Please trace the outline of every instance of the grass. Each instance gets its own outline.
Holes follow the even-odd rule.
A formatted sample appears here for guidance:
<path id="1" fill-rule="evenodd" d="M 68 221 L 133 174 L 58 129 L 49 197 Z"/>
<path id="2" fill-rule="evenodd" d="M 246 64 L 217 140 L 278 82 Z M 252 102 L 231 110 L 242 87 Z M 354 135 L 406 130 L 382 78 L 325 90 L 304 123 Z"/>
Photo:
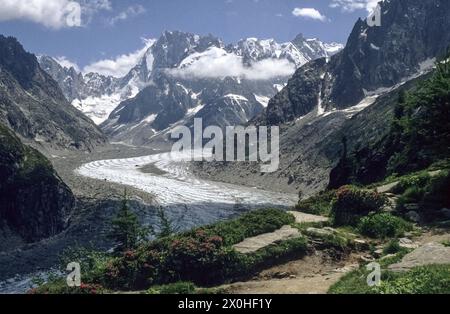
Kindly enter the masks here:
<path id="1" fill-rule="evenodd" d="M 347 274 L 331 287 L 329 291 L 330 294 L 360 294 L 375 293 L 372 288 L 367 285 L 367 277 L 371 271 L 368 271 L 364 265 L 358 269 L 351 272 Z M 382 259 L 378 261 L 383 271 L 390 265 L 401 261 L 404 256 L 408 253 L 408 250 L 402 250 L 394 256 Z"/>
<path id="2" fill-rule="evenodd" d="M 240 242 L 249 237 L 257 236 L 261 234 L 273 232 L 279 229 L 283 226 L 292 224 L 295 222 L 295 218 L 291 215 L 283 211 L 274 209 L 266 209 L 245 214 L 237 219 L 218 223 L 210 226 L 199 228 L 211 236 L 218 236 L 222 238 L 225 246 L 231 246 Z M 197 231 L 193 230 L 180 237 L 191 235 Z"/>
<path id="3" fill-rule="evenodd" d="M 336 191 L 326 191 L 320 193 L 305 200 L 301 200 L 296 206 L 295 209 L 302 212 L 322 216 L 329 217 L 331 212 L 332 202 L 335 197 Z"/>
<path id="4" fill-rule="evenodd" d="M 379 213 L 377 214 L 371 214 L 366 217 L 363 217 L 360 221 L 358 228 L 361 234 L 373 238 L 380 239 L 393 238 L 397 238 L 403 236 L 405 232 L 413 230 L 412 224 L 407 222 L 403 219 L 395 216 L 389 213 Z"/>
<path id="5" fill-rule="evenodd" d="M 363 268 L 357 271 L 351 273 L 345 276 L 337 283 L 331 287 L 329 293 L 334 294 L 450 294 L 450 265 L 432 265 L 413 268 L 408 272 L 396 273 L 384 270 L 382 273 L 381 285 L 377 287 L 369 287 L 366 282 L 369 272 Z"/>
<path id="6" fill-rule="evenodd" d="M 147 294 L 195 294 L 197 290 L 197 288 L 193 283 L 189 282 L 178 282 L 176 283 L 158 286 L 154 286 L 150 288 L 147 292 Z"/>
<path id="7" fill-rule="evenodd" d="M 442 170 L 439 174 L 433 177 L 420 176 L 411 178 L 403 181 L 408 182 L 404 184 L 398 190 L 397 192 L 402 193 L 397 203 L 397 210 L 400 212 L 407 212 L 407 204 L 417 204 L 419 208 L 418 210 L 422 217 L 428 221 L 432 221 L 441 218 L 437 212 L 439 210 L 450 206 L 450 197 L 448 192 L 450 188 L 450 170 Z"/>
<path id="8" fill-rule="evenodd" d="M 385 275 L 380 287 L 373 288 L 375 293 L 384 294 L 450 294 L 450 265 L 433 265 L 429 266 L 416 267 L 405 273 L 397 273 L 387 272 Z"/>
<path id="9" fill-rule="evenodd" d="M 391 240 L 383 249 L 383 254 L 387 255 L 390 254 L 395 254 L 402 250 L 399 242 L 396 238 L 395 240 Z"/>

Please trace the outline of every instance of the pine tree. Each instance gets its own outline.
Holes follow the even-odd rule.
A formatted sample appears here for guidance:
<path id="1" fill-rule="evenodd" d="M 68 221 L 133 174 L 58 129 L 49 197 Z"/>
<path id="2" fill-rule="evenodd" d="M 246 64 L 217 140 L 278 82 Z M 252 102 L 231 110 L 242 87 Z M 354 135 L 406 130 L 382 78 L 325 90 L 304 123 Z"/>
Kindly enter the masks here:
<path id="1" fill-rule="evenodd" d="M 121 202 L 121 206 L 118 213 L 116 217 L 112 222 L 112 229 L 110 233 L 110 238 L 115 241 L 118 245 L 115 251 L 122 252 L 134 249 L 140 244 L 140 242 L 146 238 L 149 232 L 148 230 L 140 225 L 137 215 L 132 212 L 128 205 L 129 201 L 126 191 L 125 192 Z"/>

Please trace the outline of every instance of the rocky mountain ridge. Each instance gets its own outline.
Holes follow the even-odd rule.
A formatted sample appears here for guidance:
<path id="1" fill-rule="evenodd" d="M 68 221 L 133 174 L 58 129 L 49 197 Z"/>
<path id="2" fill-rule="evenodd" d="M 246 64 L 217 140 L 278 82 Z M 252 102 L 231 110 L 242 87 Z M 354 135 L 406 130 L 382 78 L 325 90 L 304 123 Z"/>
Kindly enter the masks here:
<path id="1" fill-rule="evenodd" d="M 20 140 L 12 131 L 0 124 L 0 175 L 2 179 L 0 183 L 0 235 L 1 240 L 0 251 L 6 249 L 14 243 L 9 243 L 13 238 L 17 241 L 32 242 L 58 234 L 67 226 L 75 200 L 71 191 L 62 181 L 53 169 L 50 162 L 36 150 L 22 144 Z"/>
<path id="2" fill-rule="evenodd" d="M 242 72 L 249 71 L 253 64 L 263 61 L 287 61 L 282 65 L 293 70 L 301 65 L 315 58 L 331 56 L 343 47 L 337 43 L 325 44 L 316 39 L 306 39 L 301 35 L 291 42 L 280 44 L 273 39 L 265 40 L 250 38 L 240 41 L 236 44 L 225 45 L 221 40 L 211 35 L 203 36 L 188 33 L 166 31 L 158 40 L 153 42 L 137 63 L 124 78 L 113 78 L 92 74 L 83 75 L 71 69 L 60 66 L 53 58 L 41 57 L 41 64 L 59 82 L 72 104 L 90 117 L 97 123 L 103 123 L 102 128 L 116 141 L 124 141 L 136 144 L 145 144 L 154 136 L 168 140 L 161 132 L 175 123 L 186 124 L 194 115 L 204 117 L 205 112 L 219 114 L 222 110 L 227 111 L 219 120 L 237 124 L 245 123 L 261 111 L 266 106 L 269 99 L 284 86 L 288 78 L 286 74 L 264 80 L 240 77 Z M 235 76 L 226 74 L 222 77 L 193 77 L 183 72 L 206 62 L 210 64 L 222 60 L 236 62 L 240 68 Z M 230 111 L 227 107 L 230 103 L 228 95 L 238 95 L 231 101 L 240 103 Z M 108 89 L 102 82 L 109 82 Z M 216 94 L 222 89 L 224 93 Z M 87 81 L 90 76 L 94 79 Z M 85 79 L 80 81 L 80 76 Z"/>
<path id="3" fill-rule="evenodd" d="M 439 37 L 440 29 L 447 29 L 450 25 L 448 17 L 450 6 L 449 1 L 437 0 L 425 1 L 411 0 L 381 1 L 381 26 L 370 27 L 365 20 L 359 19 L 356 23 L 343 50 L 325 62 L 321 60 L 311 63 L 297 71 L 284 90 L 273 98 L 260 119 L 270 124 L 282 123 L 292 121 L 314 110 L 323 112 L 352 107 L 368 96 L 380 93 L 385 89 L 409 80 L 420 73 L 430 69 L 437 57 L 444 54 L 450 43 L 450 35 L 446 33 Z"/>
<path id="4" fill-rule="evenodd" d="M 65 98 L 58 85 L 46 72 L 41 69 L 37 60 L 33 54 L 27 53 L 16 39 L 11 37 L 6 38 L 0 35 L 0 122 L 15 131 L 18 135 L 43 147 L 55 149 L 78 149 L 89 150 L 106 143 L 106 139 L 100 130 L 93 124 L 91 120 L 70 105 Z"/>

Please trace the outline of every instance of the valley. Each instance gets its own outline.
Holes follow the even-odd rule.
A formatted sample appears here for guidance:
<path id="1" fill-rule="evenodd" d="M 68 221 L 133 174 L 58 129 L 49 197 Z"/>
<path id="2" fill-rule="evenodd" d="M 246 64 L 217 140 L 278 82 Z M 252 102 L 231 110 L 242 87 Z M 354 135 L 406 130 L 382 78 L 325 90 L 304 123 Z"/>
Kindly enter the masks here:
<path id="1" fill-rule="evenodd" d="M 88 49 L 79 55 L 85 67 L 53 53 L 36 55 L 25 50 L 18 38 L 0 35 L 0 251 L 0 293 L 61 294 L 197 294 L 355 293 L 394 294 L 450 293 L 450 33 L 440 31 L 450 28 L 450 2 L 446 0 L 386 0 L 379 2 L 381 28 L 360 17 L 350 24 L 346 45 L 306 37 L 301 33 L 283 32 L 284 41 L 247 37 L 230 41 L 211 34 L 163 30 L 153 39 L 141 38 L 140 48 L 134 52 L 87 64 Z M 76 261 L 82 269 L 81 285 L 70 287 L 65 280 L 66 264 Z M 264 172 L 259 161 L 265 153 L 274 157 L 275 171 Z M 208 157 L 192 158 L 207 141 L 217 142 Z M 367 265 L 376 265 L 381 273 L 375 286 L 369 284 Z M 309 22 L 328 27 L 335 22 L 318 12 Z M 295 8 L 290 19 L 304 18 L 305 10 Z M 183 137 L 177 141 L 169 136 L 181 126 Z M 232 127 L 253 130 L 235 137 Z M 343 2 L 335 0 L 327 8 L 328 15 Z M 228 157 L 209 160 L 213 153 Z M 97 51 L 97 58 L 107 52 Z"/>

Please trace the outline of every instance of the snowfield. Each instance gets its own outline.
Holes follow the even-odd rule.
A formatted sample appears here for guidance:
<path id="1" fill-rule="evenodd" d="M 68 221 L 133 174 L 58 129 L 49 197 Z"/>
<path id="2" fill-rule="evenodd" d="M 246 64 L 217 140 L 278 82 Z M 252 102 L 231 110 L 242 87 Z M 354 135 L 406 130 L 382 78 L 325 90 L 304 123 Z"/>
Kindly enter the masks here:
<path id="1" fill-rule="evenodd" d="M 196 178 L 189 172 L 189 166 L 190 154 L 174 153 L 163 153 L 135 158 L 97 161 L 86 164 L 76 170 L 77 174 L 94 179 L 105 180 L 133 187 L 154 195 L 157 204 L 177 211 L 181 209 L 198 210 L 198 214 L 205 215 L 202 220 L 212 222 L 224 216 L 225 212 L 238 209 L 245 210 L 268 207 L 276 207 L 283 208 L 294 205 L 298 199 L 296 195 L 265 191 L 254 188 L 209 181 Z M 164 174 L 145 173 L 140 169 L 147 165 L 152 165 Z"/>

